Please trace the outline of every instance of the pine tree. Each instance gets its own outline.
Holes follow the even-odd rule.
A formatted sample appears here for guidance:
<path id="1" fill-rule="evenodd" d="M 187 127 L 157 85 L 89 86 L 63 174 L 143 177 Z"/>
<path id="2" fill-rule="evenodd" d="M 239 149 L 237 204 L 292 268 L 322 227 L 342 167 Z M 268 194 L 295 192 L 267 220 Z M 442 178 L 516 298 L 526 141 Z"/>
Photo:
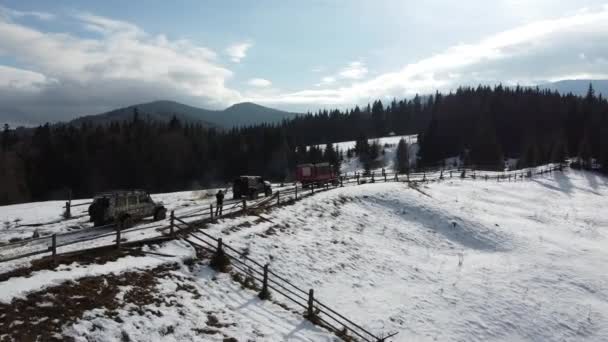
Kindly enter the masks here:
<path id="1" fill-rule="evenodd" d="M 410 166 L 409 159 L 409 148 L 404 138 L 399 140 L 396 152 L 396 158 L 395 162 L 396 168 L 399 173 L 409 173 Z"/>
<path id="2" fill-rule="evenodd" d="M 566 161 L 567 157 L 566 145 L 563 141 L 559 140 L 560 141 L 555 142 L 552 147 L 550 161 L 553 163 L 563 163 Z"/>
<path id="3" fill-rule="evenodd" d="M 538 145 L 535 139 L 531 139 L 533 140 L 527 142 L 524 148 L 524 150 L 518 162 L 518 168 L 524 168 L 531 167 L 539 165 L 540 153 Z"/>
<path id="4" fill-rule="evenodd" d="M 137 107 L 136 106 L 133 110 L 133 119 L 132 121 L 134 125 L 138 123 L 140 119 L 139 115 L 139 111 Z"/>
<path id="5" fill-rule="evenodd" d="M 473 164 L 482 169 L 493 169 L 502 170 L 504 162 L 503 161 L 502 149 L 498 141 L 495 128 L 490 119 L 484 116 L 480 121 L 474 139 L 470 155 Z"/>
<path id="6" fill-rule="evenodd" d="M 599 159 L 600 167 L 601 172 L 608 174 L 608 146 L 606 146 L 602 148 L 601 154 Z"/>
<path id="7" fill-rule="evenodd" d="M 10 129 L 9 125 L 5 123 L 3 128 L 2 137 L 2 150 L 6 151 L 8 149 L 10 142 Z"/>
<path id="8" fill-rule="evenodd" d="M 384 107 L 381 101 L 377 99 L 373 104 L 371 111 L 372 116 L 372 120 L 374 124 L 375 134 L 376 137 L 380 137 L 384 136 L 387 132 L 385 127 L 386 121 Z"/>
<path id="9" fill-rule="evenodd" d="M 328 143 L 325 148 L 324 155 L 324 160 L 325 160 L 332 165 L 332 166 L 336 172 L 339 171 L 340 167 L 340 160 L 338 152 L 334 149 L 334 145 L 330 143 Z"/>
<path id="10" fill-rule="evenodd" d="M 585 133 L 585 134 L 579 145 L 578 155 L 579 163 L 580 161 L 582 167 L 585 168 L 591 168 L 592 164 L 592 150 L 590 140 L 588 133 Z"/>

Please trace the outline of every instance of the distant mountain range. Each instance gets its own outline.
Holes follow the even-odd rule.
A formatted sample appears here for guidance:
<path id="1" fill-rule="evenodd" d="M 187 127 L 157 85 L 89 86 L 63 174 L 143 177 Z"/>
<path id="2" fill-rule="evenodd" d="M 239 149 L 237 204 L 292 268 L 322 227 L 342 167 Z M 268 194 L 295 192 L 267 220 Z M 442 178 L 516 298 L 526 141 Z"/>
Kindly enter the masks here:
<path id="1" fill-rule="evenodd" d="M 191 106 L 172 101 L 156 101 L 122 108 L 99 114 L 80 117 L 71 121 L 72 124 L 79 124 L 83 122 L 88 122 L 96 124 L 104 124 L 114 121 L 132 120 L 134 109 L 138 108 L 140 118 L 167 122 L 175 115 L 181 122 L 198 123 L 211 127 L 227 128 L 265 123 L 276 123 L 295 117 L 297 113 L 282 111 L 247 102 L 236 104 L 223 110 L 209 110 Z M 582 96 L 586 95 L 590 82 L 593 86 L 596 93 L 608 98 L 608 80 L 565 80 L 537 85 L 539 88 L 555 90 L 563 94 L 571 93 Z M 43 123 L 39 117 L 25 113 L 16 108 L 7 108 L 0 105 L 0 126 L 7 122 L 11 127 L 22 126 L 35 126 Z"/>
<path id="2" fill-rule="evenodd" d="M 134 105 L 99 114 L 79 117 L 67 123 L 78 125 L 85 122 L 95 124 L 107 124 L 114 121 L 123 121 L 132 120 L 135 108 L 137 108 L 140 119 L 145 120 L 167 122 L 175 117 L 184 123 L 200 123 L 209 127 L 228 128 L 266 123 L 278 123 L 285 119 L 292 118 L 299 114 L 274 109 L 248 102 L 236 104 L 223 110 L 211 110 L 195 107 L 172 101 L 163 100 Z M 20 126 L 31 127 L 45 123 L 42 119 L 23 112 L 15 108 L 7 108 L 0 106 L 0 126 L 7 122 L 12 128 Z"/>
<path id="3" fill-rule="evenodd" d="M 548 89 L 552 90 L 557 91 L 561 94 L 565 94 L 570 93 L 577 95 L 583 96 L 587 94 L 588 89 L 590 82 L 595 90 L 596 95 L 602 94 L 603 97 L 608 97 L 608 80 L 563 80 L 560 81 L 538 85 L 540 89 Z"/>
<path id="4" fill-rule="evenodd" d="M 252 125 L 263 123 L 278 123 L 284 119 L 296 117 L 297 113 L 286 112 L 247 102 L 233 105 L 223 110 L 209 110 L 191 106 L 171 101 L 156 101 L 148 103 L 140 104 L 127 107 L 100 114 L 81 117 L 69 122 L 72 124 L 80 124 L 84 122 L 96 124 L 105 124 L 115 121 L 132 120 L 135 108 L 138 110 L 140 119 L 167 122 L 174 116 L 182 122 L 193 123 L 199 123 L 210 127 L 227 128 Z"/>
<path id="5" fill-rule="evenodd" d="M 149 119 L 155 121 L 169 122 L 174 116 L 182 122 L 197 123 L 212 127 L 225 128 L 254 125 L 264 123 L 275 123 L 280 122 L 284 119 L 296 117 L 297 113 L 286 112 L 262 106 L 249 102 L 238 103 L 223 110 L 210 110 L 186 105 L 181 103 L 170 101 L 155 101 L 118 109 L 105 113 L 94 115 L 84 116 L 71 121 L 72 124 L 79 124 L 85 122 L 96 124 L 106 124 L 113 121 L 132 120 L 135 108 L 137 108 L 140 118 L 144 120 Z"/>

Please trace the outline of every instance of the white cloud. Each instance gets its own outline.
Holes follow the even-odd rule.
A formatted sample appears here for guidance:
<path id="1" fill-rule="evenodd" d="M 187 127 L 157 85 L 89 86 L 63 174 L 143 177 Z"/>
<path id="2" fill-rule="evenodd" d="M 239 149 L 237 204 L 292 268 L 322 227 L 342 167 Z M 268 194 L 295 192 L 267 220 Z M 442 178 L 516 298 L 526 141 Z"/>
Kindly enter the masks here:
<path id="1" fill-rule="evenodd" d="M 84 28 L 100 33 L 98 37 L 84 38 L 66 33 L 49 33 L 16 23 L 0 16 L 0 55 L 10 56 L 29 69 L 17 71 L 2 67 L 0 76 L 13 75 L 10 79 L 4 77 L 0 85 L 5 87 L 10 85 L 13 92 L 19 89 L 38 89 L 39 95 L 36 99 L 30 93 L 25 99 L 16 94 L 0 94 L 0 102 L 15 102 L 20 100 L 24 103 L 12 103 L 17 107 L 27 107 L 53 114 L 53 106 L 47 102 L 58 103 L 62 101 L 61 108 L 57 108 L 58 114 L 80 114 L 102 105 L 105 109 L 162 98 L 180 100 L 203 106 L 220 107 L 236 102 L 241 98 L 240 92 L 227 88 L 225 82 L 234 74 L 216 61 L 216 54 L 212 50 L 187 40 L 173 40 L 161 35 L 153 36 L 133 24 L 88 14 L 80 14 L 71 18 Z M 85 106 L 81 102 L 85 100 L 89 101 Z M 71 94 L 80 94 L 81 99 Z"/>
<path id="2" fill-rule="evenodd" d="M 248 81 L 248 84 L 254 87 L 264 88 L 272 85 L 272 82 L 268 80 L 261 78 L 253 78 Z"/>
<path id="3" fill-rule="evenodd" d="M 135 25 L 125 22 L 94 15 L 89 13 L 80 13 L 75 16 L 83 22 L 86 29 L 108 36 L 116 34 L 134 36 L 146 36 L 145 32 Z"/>
<path id="4" fill-rule="evenodd" d="M 247 50 L 253 46 L 253 43 L 249 42 L 240 42 L 242 43 L 237 43 L 230 46 L 226 49 L 226 54 L 230 57 L 233 62 L 238 63 L 243 59 L 246 57 L 247 51 Z"/>
<path id="5" fill-rule="evenodd" d="M 338 74 L 341 78 L 350 79 L 361 79 L 367 74 L 368 70 L 363 63 L 359 61 L 354 61 L 356 62 L 351 62 L 347 67 L 341 70 Z"/>
<path id="6" fill-rule="evenodd" d="M 363 78 L 368 72 L 368 70 L 364 63 L 360 61 L 355 61 L 350 63 L 345 67 L 341 69 L 335 75 L 331 75 L 322 77 L 320 82 L 314 85 L 317 87 L 329 86 L 335 83 L 340 80 L 358 80 Z"/>
<path id="7" fill-rule="evenodd" d="M 42 74 L 26 70 L 10 67 L 0 65 L 0 88 L 7 92 L 9 89 L 18 90 L 34 91 L 38 89 L 51 81 L 47 77 Z"/>
<path id="8" fill-rule="evenodd" d="M 311 89 L 281 94 L 281 96 L 251 99 L 258 102 L 281 104 L 344 105 L 364 102 L 387 96 L 395 97 L 410 96 L 416 93 L 429 93 L 438 90 L 449 90 L 461 85 L 473 85 L 481 83 L 511 83 L 530 84 L 551 79 L 563 79 L 573 75 L 580 75 L 601 77 L 608 66 L 606 60 L 596 60 L 593 64 L 572 55 L 572 51 L 585 50 L 587 55 L 608 56 L 608 45 L 604 44 L 608 37 L 608 5 L 599 10 L 578 12 L 572 15 L 554 19 L 537 21 L 489 36 L 475 43 L 452 46 L 442 52 L 409 64 L 397 71 L 385 73 L 366 81 L 357 81 L 349 85 L 322 89 Z M 336 76 L 354 79 L 362 77 L 368 72 L 364 65 L 353 62 Z M 331 85 L 323 82 L 317 85 Z"/>
<path id="9" fill-rule="evenodd" d="M 39 20 L 48 21 L 55 19 L 57 17 L 53 14 L 44 12 L 28 11 L 21 11 L 4 7 L 0 5 L 0 17 L 11 18 L 33 17 Z"/>

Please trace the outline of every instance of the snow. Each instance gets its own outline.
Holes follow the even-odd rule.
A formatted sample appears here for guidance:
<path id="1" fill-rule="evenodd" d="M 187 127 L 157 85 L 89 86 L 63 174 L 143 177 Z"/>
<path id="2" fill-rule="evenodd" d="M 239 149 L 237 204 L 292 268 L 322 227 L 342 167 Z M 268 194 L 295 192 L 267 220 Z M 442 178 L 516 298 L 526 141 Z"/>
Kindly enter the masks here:
<path id="1" fill-rule="evenodd" d="M 116 341 L 126 334 L 132 341 L 223 341 L 227 335 L 241 341 L 335 341 L 335 337 L 306 321 L 300 313 L 288 311 L 270 302 L 260 300 L 254 291 L 243 289 L 226 274 L 217 274 L 207 267 L 203 267 L 193 272 L 183 268 L 173 273 L 176 277 L 159 278 L 159 283 L 156 287 L 156 296 L 167 299 L 160 305 L 148 305 L 139 309 L 146 312 L 144 316 L 131 314 L 129 306 L 116 310 L 120 319 L 106 317 L 104 309 L 96 309 L 85 313 L 84 317 L 72 325 L 64 326 L 64 335 L 72 337 L 77 341 Z M 189 285 L 199 293 L 200 297 L 186 291 L 179 291 L 178 286 Z M 218 319 L 218 323 L 214 324 L 209 322 L 209 314 Z M 94 325 L 103 329 L 93 329 Z"/>
<path id="2" fill-rule="evenodd" d="M 4 206 L 0 206 L 0 249 L 3 243 L 8 243 L 13 239 L 31 239 L 35 230 L 42 236 L 50 236 L 56 234 L 75 233 L 76 236 L 89 236 L 96 233 L 92 232 L 93 223 L 89 222 L 88 209 L 88 203 L 93 199 L 81 199 L 72 201 L 72 205 L 85 204 L 80 206 L 72 207 L 72 219 L 64 219 L 62 215 L 65 201 L 55 201 L 35 202 Z M 151 195 L 154 201 L 165 205 L 168 213 L 173 210 L 178 217 L 200 213 L 204 210 L 208 210 L 210 204 L 215 205 L 215 195 L 220 188 L 213 188 Z M 138 227 L 165 225 L 169 223 L 168 218 L 160 222 L 153 222 L 149 219 L 144 220 Z M 226 199 L 232 198 L 232 190 L 229 186 L 220 189 L 226 190 Z M 281 184 L 272 184 L 274 190 L 282 190 Z M 99 233 L 106 233 L 112 231 L 111 228 Z M 230 200 L 226 200 L 225 207 L 229 204 Z"/>
<path id="3" fill-rule="evenodd" d="M 39 291 L 45 288 L 58 285 L 66 281 L 75 280 L 87 276 L 93 276 L 114 273 L 118 273 L 130 270 L 151 268 L 171 261 L 180 260 L 190 257 L 194 257 L 194 251 L 189 245 L 184 242 L 178 241 L 173 241 L 166 244 L 153 252 L 174 256 L 170 258 L 153 255 L 139 256 L 140 257 L 128 256 L 103 264 L 81 265 L 77 263 L 73 263 L 70 265 L 62 265 L 55 270 L 45 270 L 37 271 L 26 277 L 21 277 L 11 278 L 10 281 L 0 282 L 0 302 L 9 303 L 15 298 L 23 298 L 29 293 Z M 143 248 L 144 252 L 150 248 Z"/>
<path id="4" fill-rule="evenodd" d="M 417 142 L 417 135 L 405 135 L 401 136 L 390 136 L 367 140 L 370 144 L 375 140 L 384 151 L 384 155 L 379 156 L 378 162 L 382 165 L 380 168 L 385 168 L 385 170 L 390 171 L 394 170 L 394 163 L 396 155 L 396 147 L 400 140 L 403 139 L 407 142 L 409 150 L 410 159 L 410 163 L 412 166 L 416 165 L 418 149 L 419 149 Z M 342 174 L 350 174 L 363 171 L 364 167 L 357 156 L 350 158 L 346 158 L 346 150 L 355 149 L 356 141 L 346 141 L 346 142 L 333 143 L 335 149 L 338 149 L 345 154 L 345 158 L 341 166 L 341 170 Z M 316 145 L 323 151 L 327 145 Z"/>
<path id="5" fill-rule="evenodd" d="M 381 146 L 388 145 L 392 145 L 396 146 L 401 139 L 405 139 L 408 144 L 413 144 L 417 143 L 417 135 L 404 135 L 400 136 L 390 136 L 371 139 L 367 139 L 370 144 L 374 141 L 377 141 Z M 356 145 L 356 141 L 345 141 L 343 142 L 333 143 L 334 149 L 338 149 L 345 152 L 349 149 L 354 149 Z M 315 145 L 323 151 L 325 150 L 326 144 L 319 145 Z"/>
<path id="6" fill-rule="evenodd" d="M 525 182 L 448 181 L 426 185 L 415 190 L 396 183 L 371 184 L 325 192 L 266 214 L 267 221 L 254 221 L 250 228 L 230 230 L 231 220 L 224 220 L 209 229 L 216 236 L 222 232 L 225 242 L 239 249 L 248 249 L 251 257 L 261 262 L 269 262 L 271 268 L 304 288 L 314 288 L 316 296 L 340 312 L 374 332 L 399 332 L 393 341 L 485 341 L 538 340 L 546 341 L 579 340 L 608 340 L 608 275 L 603 271 L 608 261 L 607 239 L 608 215 L 608 179 L 591 173 L 571 171 L 564 174 L 559 172 Z M 266 234 L 272 226 L 274 234 Z"/>
<path id="7" fill-rule="evenodd" d="M 248 249 L 250 256 L 304 289 L 314 288 L 316 298 L 375 333 L 400 332 L 391 341 L 520 341 L 608 340 L 608 274 L 604 272 L 608 259 L 607 241 L 608 215 L 608 179 L 590 172 L 568 171 L 516 182 L 455 179 L 410 187 L 402 183 L 380 183 L 346 187 L 315 194 L 292 205 L 281 207 L 258 216 L 245 216 L 220 220 L 205 231 L 239 250 Z M 162 310 L 162 317 L 147 312 L 145 316 L 132 315 L 126 307 L 117 310 L 121 323 L 107 316 L 104 308 L 92 309 L 79 320 L 65 326 L 63 334 L 79 341 L 101 341 L 120 340 L 124 330 L 132 340 L 223 340 L 227 335 L 240 341 L 265 340 L 334 341 L 335 337 L 303 320 L 300 309 L 274 292 L 273 297 L 297 311 L 291 311 L 269 302 L 260 301 L 254 291 L 243 289 L 226 275 L 215 273 L 205 266 L 189 269 L 182 266 L 173 278 L 160 278 L 156 290 L 160 296 L 178 295 L 176 305 L 150 306 L 150 310 Z M 165 263 L 177 262 L 193 256 L 193 249 L 182 241 L 172 241 L 153 251 L 177 257 L 129 256 L 101 265 L 74 264 L 61 266 L 54 271 L 35 271 L 28 278 L 18 277 L 0 283 L 0 302 L 4 303 L 64 282 L 85 277 L 136 270 L 144 271 Z M 63 202 L 40 202 L 0 208 L 0 216 L 12 222 L 18 217 L 37 223 L 59 218 Z M 212 203 L 215 189 L 201 192 L 188 191 L 153 196 L 183 214 L 198 210 Z M 227 325 L 217 334 L 199 334 L 197 328 L 215 329 L 206 322 L 210 311 Z M 129 240 L 160 234 L 154 229 L 123 234 Z M 200 300 L 185 292 L 176 290 L 179 284 L 190 284 L 202 295 Z M 0 240 L 7 240 L 12 231 L 27 230 L 11 225 L 11 229 L 0 231 Z M 68 223 L 61 221 L 50 226 L 56 231 L 69 231 Z M 65 247 L 65 251 L 93 246 L 89 241 Z M 113 235 L 94 243 L 111 244 Z M 391 161 L 387 147 L 387 168 Z M 174 333 L 163 335 L 172 326 Z"/>

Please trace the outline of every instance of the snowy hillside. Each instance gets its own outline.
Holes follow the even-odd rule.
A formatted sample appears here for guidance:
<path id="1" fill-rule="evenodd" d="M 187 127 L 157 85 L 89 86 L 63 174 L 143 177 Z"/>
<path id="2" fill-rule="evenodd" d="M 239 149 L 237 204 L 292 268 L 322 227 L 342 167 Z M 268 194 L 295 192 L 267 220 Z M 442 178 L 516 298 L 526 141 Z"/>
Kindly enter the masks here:
<path id="1" fill-rule="evenodd" d="M 379 183 L 333 189 L 266 212 L 220 220 L 204 230 L 243 252 L 304 289 L 314 288 L 316 297 L 374 333 L 399 332 L 391 341 L 608 341 L 608 275 L 604 272 L 608 259 L 608 179 L 592 173 L 569 171 L 550 174 L 527 181 L 503 182 L 458 179 L 409 186 L 404 183 Z M 9 334 L 20 341 L 36 332 L 42 340 L 72 338 L 78 341 L 236 341 L 333 341 L 336 337 L 302 318 L 302 309 L 275 292 L 272 302 L 258 300 L 256 291 L 244 288 L 229 275 L 216 273 L 207 266 L 209 255 L 198 253 L 182 239 L 157 245 L 69 261 L 52 270 L 37 268 L 0 277 L 0 339 Z M 7 217 L 44 221 L 58 215 L 59 201 L 0 208 Z M 175 193 L 154 196 L 184 214 L 212 200 L 208 192 Z M 55 224 L 56 229 L 64 229 L 60 222 Z M 11 227 L 2 233 L 23 228 Z"/>
<path id="2" fill-rule="evenodd" d="M 545 341 L 586 340 L 593 341 L 608 340 L 608 275 L 603 271 L 608 263 L 608 196 L 608 179 L 584 172 L 569 172 L 521 183 L 500 183 L 477 181 L 450 181 L 426 185 L 415 191 L 402 184 L 371 184 L 326 192 L 268 214 L 263 221 L 253 221 L 251 227 L 237 230 L 228 227 L 249 227 L 239 219 L 218 223 L 210 231 L 227 235 L 225 241 L 250 251 L 253 258 L 270 262 L 272 268 L 305 287 L 314 287 L 321 299 L 349 314 L 350 318 L 377 332 L 400 331 L 394 341 L 499 341 L 530 340 Z"/>

